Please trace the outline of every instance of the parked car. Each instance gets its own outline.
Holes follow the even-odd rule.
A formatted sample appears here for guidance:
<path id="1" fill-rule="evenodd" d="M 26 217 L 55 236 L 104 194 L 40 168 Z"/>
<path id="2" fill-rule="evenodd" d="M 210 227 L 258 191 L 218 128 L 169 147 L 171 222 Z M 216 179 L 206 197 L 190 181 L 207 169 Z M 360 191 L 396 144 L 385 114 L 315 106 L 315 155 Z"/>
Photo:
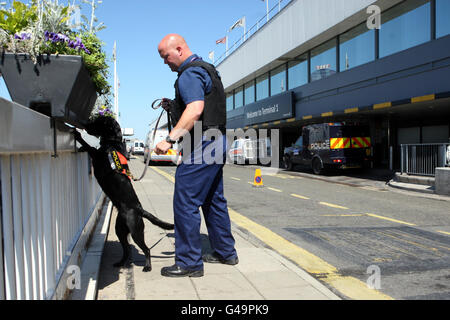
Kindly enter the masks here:
<path id="1" fill-rule="evenodd" d="M 370 165 L 371 157 L 372 154 L 370 132 L 369 127 L 360 125 L 347 125 L 343 123 L 324 123 L 305 126 L 302 130 L 302 134 L 292 146 L 284 149 L 284 153 L 283 157 L 285 169 L 290 170 L 296 165 L 312 168 L 313 172 L 318 175 L 322 173 L 324 169 L 331 168 L 347 169 L 352 168 L 359 168 Z"/>
<path id="2" fill-rule="evenodd" d="M 144 142 L 142 141 L 135 141 L 132 146 L 131 149 L 131 153 L 134 155 L 144 155 Z"/>

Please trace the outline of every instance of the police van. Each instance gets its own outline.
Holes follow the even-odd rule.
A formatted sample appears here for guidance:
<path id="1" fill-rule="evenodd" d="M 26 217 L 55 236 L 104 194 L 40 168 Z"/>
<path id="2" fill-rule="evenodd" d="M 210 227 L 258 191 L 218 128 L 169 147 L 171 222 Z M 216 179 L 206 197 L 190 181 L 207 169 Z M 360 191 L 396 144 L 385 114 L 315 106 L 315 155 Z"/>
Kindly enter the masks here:
<path id="1" fill-rule="evenodd" d="M 302 128 L 302 134 L 292 146 L 284 149 L 283 161 L 285 169 L 291 170 L 295 164 L 313 169 L 314 174 L 320 175 L 324 169 L 331 168 L 345 169 L 352 168 L 360 168 L 371 165 L 372 151 L 372 147 L 369 127 L 362 125 L 348 125 L 344 123 L 323 123 L 319 124 L 309 125 Z"/>

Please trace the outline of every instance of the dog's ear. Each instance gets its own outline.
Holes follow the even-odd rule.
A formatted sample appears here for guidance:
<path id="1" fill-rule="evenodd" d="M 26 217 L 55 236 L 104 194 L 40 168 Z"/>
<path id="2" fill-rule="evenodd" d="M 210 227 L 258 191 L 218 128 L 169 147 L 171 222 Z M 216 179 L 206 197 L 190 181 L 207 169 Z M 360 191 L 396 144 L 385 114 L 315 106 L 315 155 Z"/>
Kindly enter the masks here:
<path id="1" fill-rule="evenodd" d="M 105 131 L 107 131 L 108 137 L 110 140 L 121 141 L 122 141 L 122 133 L 121 128 L 119 124 L 114 118 L 110 117 L 104 117 L 105 125 Z"/>

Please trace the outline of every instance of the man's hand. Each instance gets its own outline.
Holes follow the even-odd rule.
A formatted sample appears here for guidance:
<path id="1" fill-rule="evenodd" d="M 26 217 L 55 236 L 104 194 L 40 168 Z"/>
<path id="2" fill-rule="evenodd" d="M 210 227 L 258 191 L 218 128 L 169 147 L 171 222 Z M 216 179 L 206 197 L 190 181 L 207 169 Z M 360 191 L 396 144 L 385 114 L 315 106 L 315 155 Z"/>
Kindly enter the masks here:
<path id="1" fill-rule="evenodd" d="M 154 150 L 155 153 L 159 155 L 162 155 L 167 153 L 168 151 L 172 146 L 173 145 L 165 141 L 160 141 L 162 142 L 158 143 Z"/>

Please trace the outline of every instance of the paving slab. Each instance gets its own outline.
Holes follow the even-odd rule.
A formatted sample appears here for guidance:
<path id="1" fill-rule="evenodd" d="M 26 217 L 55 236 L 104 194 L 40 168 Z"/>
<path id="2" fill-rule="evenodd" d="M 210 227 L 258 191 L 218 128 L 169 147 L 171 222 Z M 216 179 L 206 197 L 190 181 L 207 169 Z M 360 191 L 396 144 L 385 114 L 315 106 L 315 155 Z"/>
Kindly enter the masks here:
<path id="1" fill-rule="evenodd" d="M 121 258 L 122 250 L 114 230 L 117 211 L 113 210 L 111 223 L 100 269 L 97 300 L 104 300 L 295 300 L 339 300 L 338 296 L 297 266 L 274 251 L 255 241 L 250 241 L 250 236 L 240 230 L 232 223 L 232 230 L 235 241 L 240 263 L 234 266 L 204 263 L 204 276 L 200 278 L 168 278 L 161 276 L 160 271 L 162 267 L 174 265 L 174 231 L 165 231 L 145 220 L 145 241 L 151 249 L 153 271 L 146 273 L 142 272 L 145 256 L 131 240 L 133 261 L 129 267 L 115 268 L 111 265 Z M 144 179 L 139 182 L 132 182 L 144 208 L 164 221 L 173 222 L 173 182 L 149 168 Z M 201 231 L 204 251 L 210 251 L 206 227 L 202 218 Z M 130 161 L 131 171 L 136 174 L 143 171 L 143 165 L 138 158 Z"/>

